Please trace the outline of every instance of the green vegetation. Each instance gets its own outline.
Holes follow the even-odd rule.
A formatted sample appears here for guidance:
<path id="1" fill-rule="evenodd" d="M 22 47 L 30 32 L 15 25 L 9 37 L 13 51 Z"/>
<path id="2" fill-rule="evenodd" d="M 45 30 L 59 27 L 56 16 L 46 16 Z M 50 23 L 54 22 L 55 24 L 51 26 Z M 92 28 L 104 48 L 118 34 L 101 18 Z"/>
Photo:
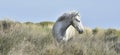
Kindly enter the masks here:
<path id="1" fill-rule="evenodd" d="M 120 41 L 120 30 L 113 29 L 109 29 L 95 28 L 96 29 L 85 28 L 85 32 L 82 34 L 80 34 L 76 33 L 75 37 L 66 43 L 64 43 L 59 46 L 57 46 L 55 41 L 52 35 L 52 32 L 50 27 L 47 26 L 50 25 L 52 26 L 55 23 L 51 22 L 47 22 L 35 23 L 29 22 L 23 23 L 15 22 L 7 20 L 3 20 L 5 21 L 0 21 L 0 55 L 119 55 L 120 49 L 118 47 L 114 47 L 117 45 L 114 45 Z"/>
<path id="2" fill-rule="evenodd" d="M 45 27 L 49 25 L 53 25 L 54 23 L 55 22 L 43 21 L 45 22 L 36 23 L 36 25 L 38 25 L 45 26 Z"/>

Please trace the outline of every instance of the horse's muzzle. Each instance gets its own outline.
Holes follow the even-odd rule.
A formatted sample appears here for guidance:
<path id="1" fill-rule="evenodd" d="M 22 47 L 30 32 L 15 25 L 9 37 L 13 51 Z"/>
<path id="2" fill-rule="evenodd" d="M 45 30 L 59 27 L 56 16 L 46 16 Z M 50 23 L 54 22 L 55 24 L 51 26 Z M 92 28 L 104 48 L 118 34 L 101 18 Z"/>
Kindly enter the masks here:
<path id="1" fill-rule="evenodd" d="M 79 34 L 82 34 L 83 32 L 83 30 L 81 30 L 80 29 Z"/>

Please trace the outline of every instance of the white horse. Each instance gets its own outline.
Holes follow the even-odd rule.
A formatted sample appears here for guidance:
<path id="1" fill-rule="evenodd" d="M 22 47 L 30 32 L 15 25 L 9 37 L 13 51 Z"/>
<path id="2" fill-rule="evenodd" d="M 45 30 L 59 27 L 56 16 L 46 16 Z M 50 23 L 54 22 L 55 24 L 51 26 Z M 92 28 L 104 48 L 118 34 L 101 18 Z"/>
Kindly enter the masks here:
<path id="1" fill-rule="evenodd" d="M 71 12 L 67 12 L 63 14 L 63 15 L 59 17 L 57 21 L 55 23 L 53 27 L 52 32 L 54 37 L 57 41 L 58 42 L 65 41 L 65 42 L 69 40 L 71 38 L 69 34 L 71 32 L 74 32 L 70 30 L 70 27 L 68 31 L 68 27 L 69 27 L 73 26 L 79 33 L 83 33 L 83 31 L 84 29 L 82 24 L 80 20 L 80 16 L 79 12 L 73 11 L 69 11 Z M 71 34 L 72 34 L 73 33 L 71 33 Z"/>

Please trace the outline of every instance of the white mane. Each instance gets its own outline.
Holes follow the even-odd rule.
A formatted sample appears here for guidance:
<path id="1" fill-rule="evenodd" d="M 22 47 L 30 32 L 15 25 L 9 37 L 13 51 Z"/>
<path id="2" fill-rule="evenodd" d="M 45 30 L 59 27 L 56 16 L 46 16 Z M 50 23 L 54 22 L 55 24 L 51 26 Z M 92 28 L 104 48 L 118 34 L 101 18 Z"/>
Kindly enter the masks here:
<path id="1" fill-rule="evenodd" d="M 71 16 L 72 15 L 76 14 L 77 12 L 80 17 L 80 13 L 77 11 L 70 11 L 65 13 L 64 13 L 60 16 L 59 17 L 57 21 L 61 21 L 65 19 L 62 17 L 66 17 L 66 18 Z"/>

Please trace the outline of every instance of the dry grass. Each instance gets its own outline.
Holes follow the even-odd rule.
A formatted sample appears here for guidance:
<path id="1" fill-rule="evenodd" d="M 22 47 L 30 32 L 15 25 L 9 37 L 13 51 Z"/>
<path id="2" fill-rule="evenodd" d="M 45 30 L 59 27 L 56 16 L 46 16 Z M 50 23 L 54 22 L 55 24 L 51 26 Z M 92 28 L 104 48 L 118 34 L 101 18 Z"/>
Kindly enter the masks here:
<path id="1" fill-rule="evenodd" d="M 10 21 L 0 21 L 0 55 L 119 55 L 119 51 L 120 49 L 116 50 L 115 44 L 119 42 L 120 34 L 120 30 L 110 29 L 103 29 L 99 28 L 93 29 L 87 28 L 85 29 L 85 33 L 81 34 L 76 34 L 74 38 L 68 42 L 63 44 L 59 46 L 57 46 L 55 45 L 55 41 L 53 37 L 51 32 L 51 28 L 47 27 L 43 27 L 38 25 L 36 25 L 32 23 L 27 24 L 23 23 L 19 23 Z"/>

